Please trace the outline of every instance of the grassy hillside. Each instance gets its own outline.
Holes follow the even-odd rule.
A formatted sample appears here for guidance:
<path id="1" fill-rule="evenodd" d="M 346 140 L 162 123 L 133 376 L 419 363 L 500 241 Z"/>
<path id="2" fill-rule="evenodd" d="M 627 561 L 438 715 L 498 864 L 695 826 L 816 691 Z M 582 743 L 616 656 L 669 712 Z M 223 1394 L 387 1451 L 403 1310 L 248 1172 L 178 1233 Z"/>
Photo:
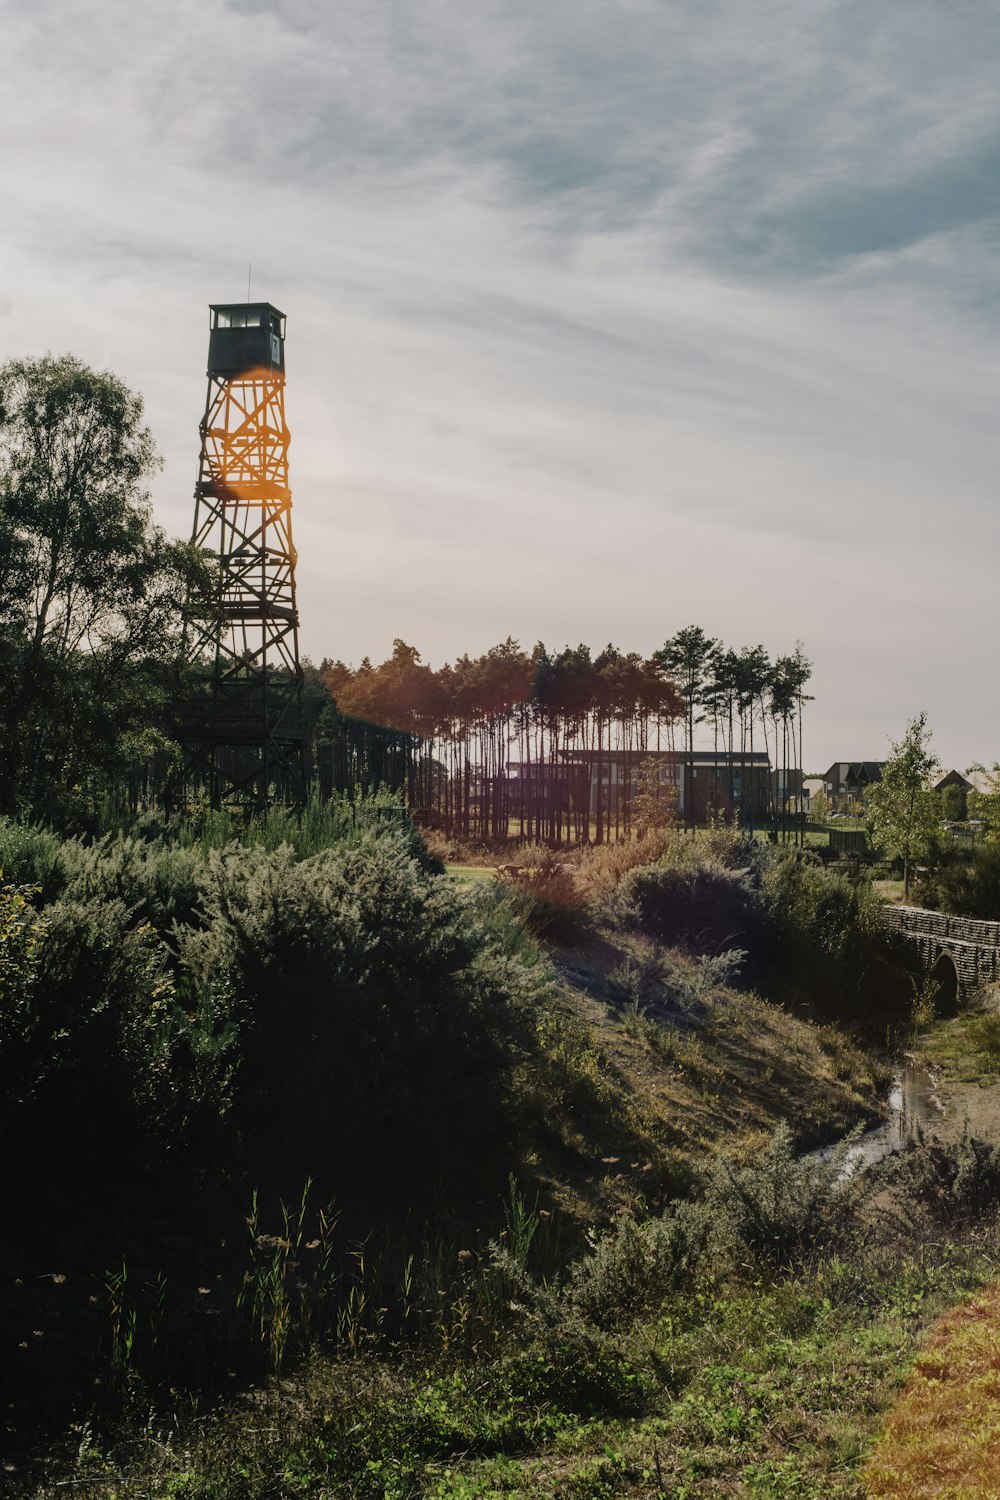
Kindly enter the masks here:
<path id="1" fill-rule="evenodd" d="M 21 1029 L 0 1053 L 10 1076 L 35 1080 L 20 1096 L 22 1137 L 49 1168 L 68 1153 L 58 1192 L 38 1193 L 25 1169 L 13 1178 L 24 1225 L 5 1246 L 2 1291 L 10 1383 L 8 1493 L 21 1495 L 322 1496 L 857 1494 L 857 1466 L 929 1315 L 981 1281 L 994 1234 L 983 1214 L 994 1164 L 958 1142 L 919 1173 L 843 1192 L 835 1164 L 802 1163 L 797 1151 L 877 1111 L 886 1069 L 850 1038 L 866 995 L 893 957 L 880 946 L 864 892 L 812 865 L 753 857 L 731 835 L 693 853 L 689 842 L 566 862 L 530 850 L 521 868 L 471 883 L 442 872 L 405 830 L 379 827 L 318 852 L 61 847 L 42 836 L 0 829 L 4 863 L 27 894 L 6 897 L 8 992 L 20 995 Z M 91 1131 L 72 1143 L 38 1109 L 52 1080 L 102 1081 L 106 1096 Z M 120 1160 L 101 1157 L 126 1110 L 143 1130 Z M 163 999 L 152 1034 L 141 1025 L 143 994 Z M 63 975 L 77 1001 L 75 1016 L 52 1003 Z M 111 954 L 127 956 L 108 1017 Z"/>
<path id="2" fill-rule="evenodd" d="M 661 1208 L 670 1198 L 687 1192 L 708 1158 L 721 1147 L 739 1160 L 750 1160 L 782 1120 L 788 1122 L 800 1147 L 832 1140 L 880 1109 L 887 1069 L 835 1027 L 809 1022 L 717 976 L 723 966 L 659 947 L 648 938 L 606 929 L 587 933 L 577 944 L 553 946 L 549 954 L 556 981 L 553 1000 L 542 1020 L 545 1060 L 537 1076 L 537 1114 L 541 1122 L 530 1137 L 526 1158 L 544 1201 L 587 1223 L 606 1221 L 613 1212 Z"/>

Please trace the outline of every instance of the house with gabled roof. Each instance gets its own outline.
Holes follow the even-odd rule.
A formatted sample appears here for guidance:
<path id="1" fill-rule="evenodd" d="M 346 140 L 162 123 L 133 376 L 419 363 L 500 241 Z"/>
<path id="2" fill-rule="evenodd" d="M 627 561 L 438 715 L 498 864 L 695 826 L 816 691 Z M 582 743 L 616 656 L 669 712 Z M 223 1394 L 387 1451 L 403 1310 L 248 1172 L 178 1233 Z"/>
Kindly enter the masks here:
<path id="1" fill-rule="evenodd" d="M 968 794 L 973 791 L 978 793 L 989 794 L 995 790 L 995 775 L 981 767 L 970 769 L 963 773 L 954 768 L 942 773 L 933 783 L 933 789 L 940 793 L 951 787 L 957 787 L 961 794 L 960 806 L 952 815 L 963 821 L 968 815 Z"/>
<path id="2" fill-rule="evenodd" d="M 832 808 L 838 811 L 847 811 L 860 807 L 869 786 L 881 780 L 884 762 L 870 761 L 834 762 L 823 776 L 823 790 Z"/>

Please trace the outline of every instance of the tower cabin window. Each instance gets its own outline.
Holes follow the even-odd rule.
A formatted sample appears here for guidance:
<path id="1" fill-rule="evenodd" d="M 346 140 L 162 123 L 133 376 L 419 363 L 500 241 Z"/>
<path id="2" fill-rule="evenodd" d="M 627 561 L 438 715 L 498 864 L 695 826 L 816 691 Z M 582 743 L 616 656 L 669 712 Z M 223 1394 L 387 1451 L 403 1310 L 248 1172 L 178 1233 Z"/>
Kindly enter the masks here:
<path id="1" fill-rule="evenodd" d="M 219 310 L 216 315 L 218 328 L 233 328 L 260 327 L 262 322 L 262 313 L 260 308 L 235 308 L 227 310 Z"/>

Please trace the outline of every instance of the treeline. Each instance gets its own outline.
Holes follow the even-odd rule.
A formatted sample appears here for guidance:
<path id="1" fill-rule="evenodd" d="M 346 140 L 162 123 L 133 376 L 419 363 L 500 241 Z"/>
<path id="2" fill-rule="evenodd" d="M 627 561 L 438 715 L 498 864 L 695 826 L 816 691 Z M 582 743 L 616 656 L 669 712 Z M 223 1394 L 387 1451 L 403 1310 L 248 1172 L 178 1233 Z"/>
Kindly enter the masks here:
<path id="1" fill-rule="evenodd" d="M 0 366 L 0 740 L 0 812 L 73 817 L 72 805 L 124 778 L 130 765 L 170 752 L 162 725 L 179 666 L 183 602 L 202 575 L 202 561 L 192 548 L 169 539 L 153 524 L 146 485 L 159 463 L 150 431 L 142 424 L 142 400 L 111 374 L 98 374 L 71 357 L 48 357 Z"/>
<path id="2" fill-rule="evenodd" d="M 324 659 L 319 674 L 340 710 L 363 720 L 421 736 L 424 749 L 411 778 L 410 801 L 418 817 L 458 838 L 523 838 L 555 843 L 626 838 L 661 820 L 669 809 L 669 787 L 647 770 L 653 757 L 683 745 L 685 774 L 682 799 L 687 818 L 693 817 L 693 754 L 698 725 L 709 725 L 714 753 L 728 769 L 717 785 L 715 810 L 753 823 L 753 781 L 746 773 L 756 750 L 765 750 L 787 788 L 790 768 L 801 766 L 803 709 L 811 668 L 801 648 L 771 661 L 763 645 L 732 650 L 694 625 L 680 631 L 649 657 L 609 645 L 595 655 L 585 644 L 555 652 L 539 642 L 529 654 L 511 636 L 476 659 L 465 655 L 434 670 L 416 648 L 397 638 L 391 656 L 377 667 L 366 657 L 355 670 L 338 660 Z M 768 811 L 775 816 L 784 809 L 768 782 Z"/>

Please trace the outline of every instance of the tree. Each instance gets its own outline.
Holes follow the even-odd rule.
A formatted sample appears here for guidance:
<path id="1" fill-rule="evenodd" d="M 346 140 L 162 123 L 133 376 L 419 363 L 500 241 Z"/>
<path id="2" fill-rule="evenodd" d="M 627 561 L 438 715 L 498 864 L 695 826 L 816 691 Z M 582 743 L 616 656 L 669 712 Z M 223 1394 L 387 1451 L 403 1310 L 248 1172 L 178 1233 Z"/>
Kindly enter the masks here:
<path id="1" fill-rule="evenodd" d="M 687 756 L 687 772 L 684 802 L 685 823 L 694 829 L 693 785 L 694 777 L 694 727 L 701 717 L 696 710 L 703 705 L 703 694 L 710 680 L 712 664 L 722 644 L 707 635 L 701 627 L 692 625 L 681 629 L 654 654 L 655 658 L 674 679 L 684 699 L 686 707 L 685 735 Z"/>
<path id="2" fill-rule="evenodd" d="M 891 744 L 889 757 L 883 766 L 881 780 L 870 787 L 866 797 L 866 816 L 873 844 L 888 856 L 902 860 L 904 873 L 904 899 L 908 898 L 913 863 L 928 852 L 931 842 L 939 830 L 939 803 L 928 782 L 940 763 L 929 745 L 931 734 L 927 727 L 925 712 L 921 712 L 909 723 L 902 739 Z"/>
<path id="3" fill-rule="evenodd" d="M 977 762 L 968 768 L 966 775 L 975 778 L 975 783 L 967 798 L 967 812 L 969 817 L 978 821 L 985 841 L 993 844 L 1000 843 L 1000 763 L 995 762 L 989 770 Z"/>
<path id="4" fill-rule="evenodd" d="M 637 787 L 634 800 L 633 817 L 640 838 L 661 832 L 673 826 L 676 820 L 678 796 L 678 789 L 676 785 L 663 779 L 661 760 L 648 756 L 640 762 L 637 777 Z"/>
<path id="5" fill-rule="evenodd" d="M 117 772 L 136 750 L 165 742 L 160 729 L 180 641 L 182 611 L 189 589 L 201 572 L 192 548 L 170 540 L 151 521 L 146 482 L 160 464 L 151 434 L 142 421 L 143 399 L 112 374 L 95 372 L 74 357 L 42 357 L 0 365 L 0 727 L 5 741 L 0 776 L 0 809 L 50 807 L 59 791 Z"/>
<path id="6" fill-rule="evenodd" d="M 755 814 L 760 788 L 760 780 L 754 765 L 754 725 L 759 712 L 763 723 L 765 696 L 769 689 L 772 671 L 767 652 L 763 645 L 742 648 L 736 659 L 735 672 L 736 705 L 740 723 L 741 793 L 740 802 L 740 820 L 753 831 L 755 824 Z M 749 752 L 749 777 L 747 758 Z"/>
<path id="7" fill-rule="evenodd" d="M 945 786 L 940 793 L 940 809 L 942 818 L 949 822 L 958 822 L 963 821 L 966 815 L 966 795 L 963 787 L 955 783 Z"/>
<path id="8" fill-rule="evenodd" d="M 809 804 L 809 815 L 812 821 L 819 824 L 825 823 L 829 813 L 829 803 L 824 791 L 817 791 L 811 798 Z"/>

